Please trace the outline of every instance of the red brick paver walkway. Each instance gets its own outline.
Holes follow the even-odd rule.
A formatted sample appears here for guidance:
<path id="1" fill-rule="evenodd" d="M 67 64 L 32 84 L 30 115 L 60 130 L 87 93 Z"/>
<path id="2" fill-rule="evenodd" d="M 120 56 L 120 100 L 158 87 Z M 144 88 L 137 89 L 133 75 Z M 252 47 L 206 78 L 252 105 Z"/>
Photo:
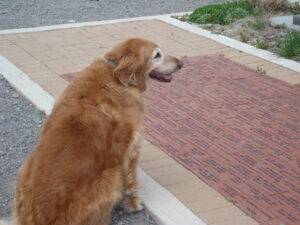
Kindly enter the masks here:
<path id="1" fill-rule="evenodd" d="M 201 56 L 187 59 L 184 69 L 177 73 L 174 80 L 169 84 L 157 82 L 152 82 L 146 94 L 148 110 L 145 116 L 145 128 L 146 138 L 176 160 L 235 204 L 246 213 L 261 224 L 276 224 L 295 225 L 300 223 L 300 134 L 300 86 L 288 84 L 260 73 L 218 56 Z M 66 79 L 71 79 L 72 75 L 62 75 Z"/>
<path id="2" fill-rule="evenodd" d="M 294 86 L 259 73 L 255 71 L 217 56 L 204 56 L 189 59 L 184 68 L 176 75 L 176 79 L 166 88 L 166 84 L 153 82 L 147 93 L 148 112 L 145 117 L 146 137 L 152 142 L 230 200 L 235 202 L 238 207 L 262 224 L 280 224 L 279 220 L 286 224 L 299 224 L 300 220 L 300 124 L 300 86 Z"/>

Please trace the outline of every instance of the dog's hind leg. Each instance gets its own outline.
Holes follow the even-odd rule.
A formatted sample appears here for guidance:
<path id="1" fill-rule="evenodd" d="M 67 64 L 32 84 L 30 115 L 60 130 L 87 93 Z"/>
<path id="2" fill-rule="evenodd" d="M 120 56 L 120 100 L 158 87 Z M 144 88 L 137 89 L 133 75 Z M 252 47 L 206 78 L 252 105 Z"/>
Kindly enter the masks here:
<path id="1" fill-rule="evenodd" d="M 124 176 L 124 190 L 123 194 L 124 196 L 123 201 L 123 205 L 126 211 L 131 212 L 135 212 L 139 211 L 143 209 L 139 196 L 139 191 L 140 187 L 138 181 L 137 174 L 137 170 L 139 158 L 139 156 L 141 145 L 139 140 L 133 147 L 130 152 L 129 155 L 129 162 L 127 166 L 125 167 Z"/>

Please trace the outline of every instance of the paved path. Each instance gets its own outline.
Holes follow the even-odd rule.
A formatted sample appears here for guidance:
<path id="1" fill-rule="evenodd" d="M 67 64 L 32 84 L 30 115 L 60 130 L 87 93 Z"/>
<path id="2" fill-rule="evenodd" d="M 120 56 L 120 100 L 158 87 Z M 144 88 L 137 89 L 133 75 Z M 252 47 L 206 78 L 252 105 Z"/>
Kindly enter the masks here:
<path id="1" fill-rule="evenodd" d="M 186 104 L 190 107 L 198 107 L 199 115 L 193 114 L 194 118 L 202 119 L 211 121 L 211 116 L 224 112 L 204 113 L 203 109 L 210 109 L 212 103 L 220 101 L 224 102 L 240 101 L 231 90 L 242 91 L 241 102 L 251 95 L 267 99 L 273 91 L 281 91 L 281 86 L 272 87 L 271 93 L 262 82 L 255 83 L 251 80 L 255 77 L 273 77 L 286 81 L 287 89 L 300 83 L 299 73 L 223 45 L 199 35 L 191 33 L 174 26 L 158 20 L 147 20 L 113 24 L 100 26 L 76 28 L 33 33 L 15 34 L 0 36 L 0 52 L 52 95 L 57 98 L 68 84 L 60 75 L 80 71 L 96 57 L 100 57 L 114 45 L 122 40 L 133 36 L 137 36 L 149 39 L 161 44 L 168 53 L 179 57 L 184 56 L 188 57 L 214 54 L 217 58 L 221 56 L 249 68 L 253 69 L 245 83 L 238 80 L 230 81 L 230 73 L 222 74 L 227 71 L 217 67 L 225 62 L 218 61 L 216 65 L 208 65 L 215 61 L 211 58 L 203 64 L 209 68 L 205 70 L 193 69 L 198 73 L 192 76 L 204 85 L 192 86 L 195 80 L 184 80 L 175 76 L 174 83 L 166 84 L 159 84 L 158 90 L 166 91 L 165 96 L 171 95 L 171 97 L 162 99 L 165 101 L 169 99 L 179 101 L 183 94 L 201 96 L 194 106 L 187 101 L 181 104 Z M 257 216 L 261 212 L 249 212 L 245 210 L 246 204 L 241 207 L 245 212 L 238 209 L 233 203 L 236 199 L 227 199 L 215 190 L 225 194 L 203 176 L 203 181 L 190 171 L 166 154 L 163 150 L 168 151 L 156 143 L 159 148 L 152 145 L 143 146 L 140 165 L 145 172 L 172 193 L 198 216 L 210 225 L 257 225 L 252 216 L 262 222 L 271 221 L 276 225 L 293 218 L 282 217 L 285 211 L 279 209 L 281 214 L 269 220 L 261 221 Z M 175 109 L 175 114 L 167 113 L 168 121 L 159 122 L 163 127 L 158 130 L 166 132 L 167 136 L 171 136 L 183 138 L 189 130 L 180 129 L 180 135 L 174 135 L 167 130 L 168 126 L 167 122 L 178 119 L 184 115 L 184 108 Z M 230 139 L 231 131 L 222 127 L 228 134 L 224 133 L 212 136 L 202 127 L 202 133 L 195 133 L 200 137 L 205 135 L 205 141 L 215 147 L 212 141 L 216 140 L 215 136 L 224 140 L 224 136 Z M 298 203 L 288 197 L 279 199 L 293 213 Z M 250 192 L 246 193 L 252 199 L 261 197 L 261 207 L 265 208 L 270 198 L 266 199 L 259 193 L 252 189 L 256 193 Z M 222 171 L 222 168 L 211 161 L 201 161 L 204 168 L 211 166 L 212 170 Z M 201 156 L 201 143 L 194 138 L 194 143 L 190 142 L 184 147 L 188 150 L 192 144 Z M 220 94 L 226 87 L 218 87 L 223 83 L 232 84 L 227 95 Z M 240 89 L 238 82 L 247 86 L 252 82 L 252 92 Z M 240 165 L 246 166 L 244 161 L 241 164 L 231 169 L 236 174 L 244 170 Z M 282 161 L 278 154 L 282 153 L 275 149 L 274 152 L 266 151 Z M 244 111 L 256 114 L 261 112 L 252 109 L 244 108 Z M 259 68 L 266 71 L 267 76 L 254 72 Z M 259 139 L 247 138 L 252 142 L 258 141 L 254 145 L 262 144 Z M 149 114 L 156 107 L 156 103 L 149 105 Z M 297 160 L 292 159 L 291 167 L 298 167 Z M 234 113 L 234 107 L 230 107 L 228 112 L 230 117 Z M 158 114 L 154 114 L 151 120 L 157 123 Z M 254 137 L 263 134 L 250 130 Z M 297 190 L 293 182 L 289 191 Z M 181 139 L 176 139 L 177 146 L 183 143 Z M 204 121 L 196 125 L 203 126 L 208 124 Z M 290 125 L 285 124 L 280 126 L 289 126 L 285 129 L 291 129 Z M 208 178 L 212 177 L 209 173 L 204 173 Z M 234 70 L 232 75 L 240 76 Z M 294 138 L 291 135 L 282 139 Z M 208 72 L 218 73 L 215 80 L 215 75 Z M 256 185 L 268 185 L 266 182 Z M 262 110 L 273 110 L 267 107 Z M 264 89 L 260 89 L 258 85 L 262 85 Z M 211 157 L 218 156 L 215 152 Z M 182 127 L 189 124 L 184 122 Z M 193 87 L 193 90 L 189 90 L 189 86 Z M 250 128 L 245 127 L 247 133 Z M 206 162 L 213 163 L 206 166 Z M 176 83 L 176 79 L 182 83 Z M 253 155 L 255 149 L 251 149 Z M 270 171 L 261 169 L 267 173 Z M 288 106 L 284 107 L 295 110 Z M 172 104 L 179 107 L 179 104 Z M 285 118 L 289 115 L 285 113 Z M 251 117 L 243 115 L 249 119 Z M 287 134 L 283 132 L 281 136 Z M 233 136 L 232 140 L 237 140 Z M 154 144 L 156 140 L 151 140 Z M 268 102 L 269 105 L 274 103 Z M 161 103 L 159 106 L 164 107 Z M 161 135 L 157 135 L 159 139 Z M 209 186 L 213 186 L 216 190 Z"/>
<path id="2" fill-rule="evenodd" d="M 66 23 L 71 22 L 76 22 L 99 21 L 104 20 L 126 18 L 143 16 L 165 14 L 177 12 L 185 12 L 194 10 L 194 9 L 203 5 L 215 2 L 221 2 L 224 0 L 201 0 L 197 1 L 191 0 L 168 0 L 164 1 L 158 0 L 134 0 L 136 1 L 128 0 L 78 0 L 53 0 L 49 1 L 25 0 L 16 1 L 8 0 L 0 0 L 0 29 L 8 29 L 40 26 Z"/>

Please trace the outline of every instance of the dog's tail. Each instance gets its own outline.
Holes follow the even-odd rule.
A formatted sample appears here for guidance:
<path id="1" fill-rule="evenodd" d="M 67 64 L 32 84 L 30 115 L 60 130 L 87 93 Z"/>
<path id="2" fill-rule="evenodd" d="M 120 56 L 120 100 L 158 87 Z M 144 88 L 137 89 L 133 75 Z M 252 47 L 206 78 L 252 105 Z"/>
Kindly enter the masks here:
<path id="1" fill-rule="evenodd" d="M 0 225 L 14 225 L 12 219 L 8 218 L 0 218 Z"/>

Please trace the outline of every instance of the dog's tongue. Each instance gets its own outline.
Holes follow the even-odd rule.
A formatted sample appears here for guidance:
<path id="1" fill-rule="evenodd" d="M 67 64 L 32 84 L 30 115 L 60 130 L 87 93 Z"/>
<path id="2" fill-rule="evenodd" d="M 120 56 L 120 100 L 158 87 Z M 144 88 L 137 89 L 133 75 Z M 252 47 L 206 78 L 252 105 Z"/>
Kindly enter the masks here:
<path id="1" fill-rule="evenodd" d="M 172 78 L 173 78 L 172 74 L 163 74 L 153 71 L 149 74 L 151 78 L 158 79 L 159 81 L 166 82 L 171 82 Z"/>

